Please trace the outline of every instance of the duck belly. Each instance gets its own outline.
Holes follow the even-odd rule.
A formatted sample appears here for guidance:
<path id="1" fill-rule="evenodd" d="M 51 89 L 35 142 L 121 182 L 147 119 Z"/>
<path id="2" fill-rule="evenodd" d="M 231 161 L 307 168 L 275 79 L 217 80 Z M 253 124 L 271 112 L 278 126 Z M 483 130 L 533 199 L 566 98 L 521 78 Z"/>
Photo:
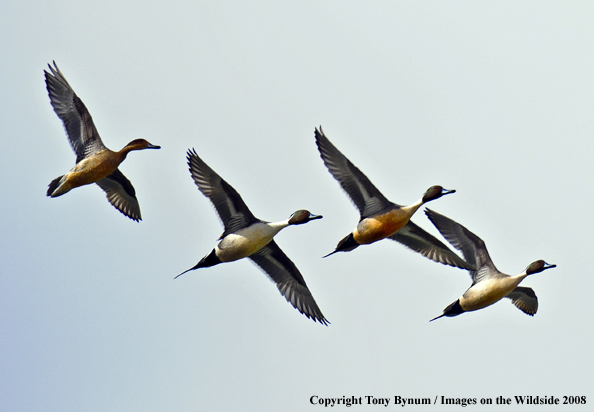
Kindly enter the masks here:
<path id="1" fill-rule="evenodd" d="M 264 223 L 257 223 L 248 227 L 226 236 L 219 242 L 215 248 L 215 252 L 218 258 L 223 262 L 227 262 L 237 260 L 251 255 L 266 246 L 279 231 Z"/>
<path id="2" fill-rule="evenodd" d="M 495 279 L 482 281 L 468 289 L 464 294 L 460 300 L 461 307 L 466 311 L 472 311 L 484 308 L 493 304 L 505 297 L 517 286 L 519 282 L 511 278 L 506 279 Z"/>
<path id="3" fill-rule="evenodd" d="M 393 235 L 403 228 L 409 221 L 410 215 L 400 208 L 396 210 L 392 210 L 386 213 L 366 218 L 360 221 L 353 233 L 353 237 L 358 244 L 369 244 Z"/>
<path id="4" fill-rule="evenodd" d="M 115 171 L 119 165 L 119 163 L 110 152 L 105 150 L 82 160 L 64 176 L 65 180 L 63 184 L 69 190 L 73 188 L 94 183 L 106 177 Z"/>

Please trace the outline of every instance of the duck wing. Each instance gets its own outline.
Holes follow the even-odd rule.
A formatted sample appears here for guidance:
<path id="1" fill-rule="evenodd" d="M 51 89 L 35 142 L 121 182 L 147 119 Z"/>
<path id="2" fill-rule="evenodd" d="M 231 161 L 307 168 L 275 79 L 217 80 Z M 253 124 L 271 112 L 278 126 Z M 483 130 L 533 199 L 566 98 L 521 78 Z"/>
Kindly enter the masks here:
<path id="1" fill-rule="evenodd" d="M 532 288 L 526 287 L 516 287 L 513 291 L 509 293 L 506 297 L 512 300 L 512 303 L 519 309 L 528 315 L 533 316 L 537 312 L 538 306 L 538 300 L 536 295 Z"/>
<path id="2" fill-rule="evenodd" d="M 389 238 L 398 242 L 434 261 L 439 263 L 474 271 L 475 267 L 466 262 L 444 244 L 432 235 L 410 221 L 406 226 Z"/>
<path id="3" fill-rule="evenodd" d="M 425 213 L 438 230 L 453 247 L 462 252 L 464 258 L 468 263 L 476 268 L 476 270 L 471 270 L 470 274 L 473 280 L 473 285 L 487 278 L 502 275 L 494 265 L 489 255 L 484 241 L 460 224 L 447 217 L 429 209 L 425 209 Z"/>
<path id="4" fill-rule="evenodd" d="M 96 182 L 106 193 L 108 201 L 119 211 L 131 219 L 137 221 L 141 220 L 141 214 L 139 204 L 135 194 L 135 190 L 131 183 L 118 168 L 115 171 L 106 177 Z"/>
<path id="5" fill-rule="evenodd" d="M 360 211 L 361 219 L 366 218 L 394 204 L 387 199 L 382 194 L 359 169 L 342 154 L 329 140 L 325 135 L 321 127 L 315 130 L 315 138 L 321 157 L 329 171 L 338 182 Z"/>
<path id="6" fill-rule="evenodd" d="M 70 144 L 77 156 L 76 163 L 89 156 L 106 148 L 103 143 L 94 124 L 91 116 L 81 99 L 78 97 L 61 72 L 54 61 L 54 67 L 48 65 L 51 72 L 44 71 L 47 90 L 49 95 L 52 106 L 55 112 L 62 121 L 68 136 Z"/>
<path id="7" fill-rule="evenodd" d="M 306 317 L 325 325 L 329 323 L 325 318 L 314 299 L 301 274 L 295 265 L 273 240 L 269 244 L 248 257 L 267 274 L 276 284 L 280 292 L 298 311 L 306 316 Z"/>
<path id="8" fill-rule="evenodd" d="M 187 159 L 190 172 L 193 179 L 196 185 L 203 194 L 211 200 L 225 228 L 222 238 L 228 234 L 250 225 L 259 221 L 251 212 L 237 191 L 223 179 L 200 158 L 194 149 L 187 151 Z"/>

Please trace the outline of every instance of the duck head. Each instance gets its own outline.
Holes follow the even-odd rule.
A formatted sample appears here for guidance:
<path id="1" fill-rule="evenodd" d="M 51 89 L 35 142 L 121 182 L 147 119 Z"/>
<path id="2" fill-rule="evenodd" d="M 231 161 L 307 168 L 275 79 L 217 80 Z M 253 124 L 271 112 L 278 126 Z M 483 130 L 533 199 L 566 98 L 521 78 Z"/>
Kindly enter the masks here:
<path id="1" fill-rule="evenodd" d="M 443 196 L 449 194 L 454 193 L 457 191 L 455 190 L 448 190 L 442 187 L 443 186 L 436 185 L 438 186 L 433 186 L 428 189 L 423 196 L 422 201 L 424 203 L 437 199 Z"/>
<path id="2" fill-rule="evenodd" d="M 289 225 L 295 225 L 304 224 L 312 220 L 320 219 L 324 216 L 319 215 L 315 215 L 311 213 L 307 210 L 298 210 L 291 215 L 289 219 Z"/>
<path id="3" fill-rule="evenodd" d="M 542 272 L 543 271 L 547 269 L 555 268 L 557 266 L 554 264 L 549 264 L 543 260 L 537 260 L 529 265 L 526 269 L 526 274 L 529 275 Z"/>
<path id="4" fill-rule="evenodd" d="M 128 150 L 134 150 L 153 149 L 159 149 L 162 147 L 155 145 L 151 144 L 151 143 L 144 139 L 136 139 L 127 144 L 125 148 L 128 148 Z"/>

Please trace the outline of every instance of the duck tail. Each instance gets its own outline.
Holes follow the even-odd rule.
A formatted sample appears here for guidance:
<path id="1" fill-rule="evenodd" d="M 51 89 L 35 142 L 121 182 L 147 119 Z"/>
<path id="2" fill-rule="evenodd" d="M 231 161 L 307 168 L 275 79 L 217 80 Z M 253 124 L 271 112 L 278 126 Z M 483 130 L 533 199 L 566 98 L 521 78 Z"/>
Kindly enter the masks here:
<path id="1" fill-rule="evenodd" d="M 346 252 L 351 251 L 358 247 L 359 245 L 355 240 L 352 233 L 351 233 L 345 237 L 339 242 L 334 251 L 322 257 L 324 257 L 324 258 L 338 252 Z"/>
<path id="2" fill-rule="evenodd" d="M 63 181 L 65 175 L 63 175 L 56 178 L 49 184 L 48 189 L 46 195 L 49 197 L 57 197 L 65 193 L 67 193 L 66 192 L 55 194 L 57 190 Z"/>
<path id="3" fill-rule="evenodd" d="M 431 322 L 442 317 L 446 316 L 446 314 L 444 313 L 430 320 L 429 322 Z"/>
<path id="4" fill-rule="evenodd" d="M 452 317 L 460 315 L 460 314 L 465 312 L 465 310 L 461 307 L 459 298 L 458 300 L 449 305 L 444 309 L 442 314 L 430 320 L 430 322 L 445 316 L 448 317 Z"/>
<path id="5" fill-rule="evenodd" d="M 184 274 L 190 271 L 201 268 L 206 267 L 210 267 L 218 264 L 223 262 L 218 258 L 216 254 L 214 249 L 213 249 L 210 254 L 204 257 L 193 267 L 181 273 L 174 278 L 175 279 Z"/>

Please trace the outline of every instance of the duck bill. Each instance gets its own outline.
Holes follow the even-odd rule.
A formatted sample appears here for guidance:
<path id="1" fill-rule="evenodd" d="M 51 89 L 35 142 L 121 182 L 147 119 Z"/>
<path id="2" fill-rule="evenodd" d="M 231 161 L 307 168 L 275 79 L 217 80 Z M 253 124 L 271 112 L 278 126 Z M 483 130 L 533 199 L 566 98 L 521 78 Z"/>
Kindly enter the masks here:
<path id="1" fill-rule="evenodd" d="M 449 194 L 456 193 L 456 189 L 448 190 L 444 188 L 442 194 L 445 195 Z"/>
<path id="2" fill-rule="evenodd" d="M 555 264 L 549 264 L 545 262 L 545 266 L 544 266 L 543 270 L 549 269 L 557 267 L 557 265 Z"/>
<path id="3" fill-rule="evenodd" d="M 310 214 L 309 219 L 310 220 L 322 219 L 324 217 L 321 215 L 316 215 Z"/>
<path id="4" fill-rule="evenodd" d="M 149 143 L 146 148 L 147 149 L 160 149 L 161 147 L 162 146 L 154 145 Z"/>

